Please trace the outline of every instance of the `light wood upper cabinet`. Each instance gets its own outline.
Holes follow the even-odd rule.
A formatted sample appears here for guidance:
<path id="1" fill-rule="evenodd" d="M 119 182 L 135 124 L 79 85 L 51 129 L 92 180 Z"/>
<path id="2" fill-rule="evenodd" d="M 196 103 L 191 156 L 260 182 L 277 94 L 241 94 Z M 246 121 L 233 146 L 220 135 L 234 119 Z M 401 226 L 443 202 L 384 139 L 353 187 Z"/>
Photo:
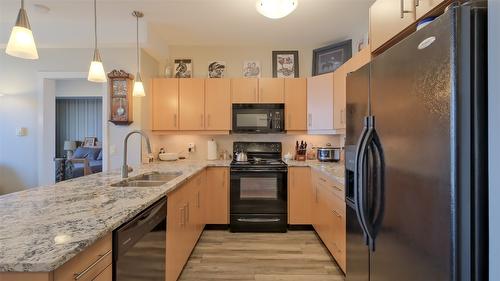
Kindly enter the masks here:
<path id="1" fill-rule="evenodd" d="M 285 129 L 289 131 L 307 131 L 307 80 L 304 78 L 288 78 L 284 79 L 285 97 Z"/>
<path id="2" fill-rule="evenodd" d="M 230 130 L 231 122 L 231 83 L 229 79 L 206 79 L 205 84 L 205 130 Z"/>
<path id="3" fill-rule="evenodd" d="M 370 40 L 371 52 L 375 51 L 406 28 L 415 22 L 416 18 L 415 13 L 415 0 L 378 0 L 370 7 L 370 23 L 369 27 L 370 31 Z"/>
<path id="4" fill-rule="evenodd" d="M 207 170 L 207 177 L 204 198 L 207 207 L 205 210 L 205 223 L 210 224 L 229 224 L 229 169 L 224 167 L 209 167 Z"/>
<path id="5" fill-rule="evenodd" d="M 152 106 L 153 104 L 152 113 L 153 123 L 152 121 L 153 130 L 179 130 L 178 117 L 179 95 L 179 79 L 171 78 L 154 78 L 152 81 Z"/>
<path id="6" fill-rule="evenodd" d="M 416 12 L 416 18 L 419 19 L 432 10 L 437 7 L 437 6 L 446 2 L 451 2 L 447 0 L 415 0 Z"/>
<path id="7" fill-rule="evenodd" d="M 355 71 L 367 63 L 371 61 L 371 56 L 370 47 L 365 48 L 356 54 L 349 60 L 336 70 L 334 74 L 334 111 L 333 109 L 334 114 L 333 118 L 334 124 L 335 129 L 346 129 L 346 82 L 347 74 L 351 72 Z"/>
<path id="8" fill-rule="evenodd" d="M 333 118 L 334 88 L 334 74 L 332 73 L 325 74 L 307 78 L 307 127 L 309 131 L 329 131 L 334 130 Z"/>
<path id="9" fill-rule="evenodd" d="M 285 83 L 283 78 L 260 78 L 258 82 L 259 86 L 259 97 L 258 99 L 260 103 L 284 103 L 284 83 Z"/>
<path id="10" fill-rule="evenodd" d="M 231 85 L 232 103 L 258 103 L 258 79 L 254 78 L 235 78 L 231 80 Z"/>
<path id="11" fill-rule="evenodd" d="M 288 223 L 298 225 L 311 224 L 311 203 L 312 197 L 311 178 L 310 167 L 289 167 L 288 172 Z"/>
<path id="12" fill-rule="evenodd" d="M 189 79 L 179 79 L 179 126 L 180 130 L 203 130 L 205 122 L 204 111 L 205 100 L 204 102 L 205 79 L 199 78 L 191 78 Z"/>

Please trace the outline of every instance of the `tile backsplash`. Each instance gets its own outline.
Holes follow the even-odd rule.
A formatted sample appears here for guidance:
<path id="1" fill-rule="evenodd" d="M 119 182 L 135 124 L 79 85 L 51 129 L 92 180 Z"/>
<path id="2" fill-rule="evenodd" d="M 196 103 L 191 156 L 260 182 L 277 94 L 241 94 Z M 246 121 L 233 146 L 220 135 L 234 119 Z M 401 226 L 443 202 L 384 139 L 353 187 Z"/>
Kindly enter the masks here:
<path id="1" fill-rule="evenodd" d="M 344 135 L 306 135 L 284 134 L 233 134 L 231 135 L 168 135 L 156 136 L 152 138 L 152 144 L 154 153 L 156 156 L 161 148 L 165 148 L 167 152 L 178 152 L 180 156 L 183 156 L 189 159 L 201 160 L 207 158 L 207 142 L 212 139 L 216 141 L 219 152 L 226 150 L 232 155 L 233 142 L 237 141 L 276 142 L 282 142 L 283 146 L 283 154 L 290 153 L 294 154 L 295 142 L 303 140 L 308 143 L 308 150 L 313 146 L 323 146 L 329 143 L 335 147 L 339 147 L 343 146 L 344 140 Z M 194 143 L 196 147 L 195 152 L 188 153 L 188 143 Z"/>

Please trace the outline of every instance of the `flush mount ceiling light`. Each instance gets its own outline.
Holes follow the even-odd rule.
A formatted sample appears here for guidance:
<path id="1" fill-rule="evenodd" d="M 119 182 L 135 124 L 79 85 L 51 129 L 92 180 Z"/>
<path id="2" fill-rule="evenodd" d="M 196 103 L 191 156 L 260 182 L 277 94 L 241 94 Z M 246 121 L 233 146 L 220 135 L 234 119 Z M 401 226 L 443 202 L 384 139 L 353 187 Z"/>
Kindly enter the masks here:
<path id="1" fill-rule="evenodd" d="M 5 51 L 8 55 L 25 59 L 37 59 L 39 58 L 35 42 L 26 11 L 24 8 L 24 0 L 21 0 L 21 7 L 19 11 L 15 25 L 12 29 L 12 31 Z"/>
<path id="2" fill-rule="evenodd" d="M 137 43 L 137 73 L 135 79 L 133 90 L 133 96 L 136 97 L 143 97 L 146 95 L 145 92 L 142 80 L 140 73 L 140 63 L 139 32 L 139 18 L 141 18 L 145 15 L 141 12 L 139 11 L 135 11 L 131 14 L 136 18 L 137 22 L 136 23 L 137 31 L 136 35 Z"/>
<path id="3" fill-rule="evenodd" d="M 100 55 L 97 45 L 97 15 L 96 0 L 94 0 L 94 48 L 95 46 L 94 51 L 93 58 L 90 65 L 88 76 L 88 81 L 94 82 L 103 83 L 107 81 L 106 76 Z"/>
<path id="4" fill-rule="evenodd" d="M 291 13 L 297 8 L 298 4 L 298 0 L 258 0 L 256 4 L 256 8 L 259 13 L 266 17 L 273 19 L 277 19 L 285 17 Z"/>

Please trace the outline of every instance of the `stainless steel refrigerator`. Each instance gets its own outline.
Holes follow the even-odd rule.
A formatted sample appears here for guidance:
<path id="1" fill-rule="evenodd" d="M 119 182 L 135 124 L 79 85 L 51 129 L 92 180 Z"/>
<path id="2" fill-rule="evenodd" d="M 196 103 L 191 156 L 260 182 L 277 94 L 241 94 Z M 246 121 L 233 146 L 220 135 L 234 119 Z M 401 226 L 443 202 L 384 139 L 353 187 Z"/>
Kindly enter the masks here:
<path id="1" fill-rule="evenodd" d="M 347 265 L 346 280 L 351 281 L 390 281 L 487 280 L 488 252 L 487 219 L 487 96 L 486 3 L 477 1 L 451 7 L 433 22 L 378 56 L 369 64 L 347 76 L 346 173 L 347 245 Z"/>

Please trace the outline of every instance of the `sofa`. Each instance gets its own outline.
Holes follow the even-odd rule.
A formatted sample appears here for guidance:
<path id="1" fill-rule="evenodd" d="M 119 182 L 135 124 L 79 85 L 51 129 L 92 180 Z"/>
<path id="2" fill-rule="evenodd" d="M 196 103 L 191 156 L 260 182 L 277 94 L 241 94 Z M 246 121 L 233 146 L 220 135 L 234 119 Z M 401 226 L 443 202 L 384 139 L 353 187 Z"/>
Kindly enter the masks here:
<path id="1" fill-rule="evenodd" d="M 102 172 L 102 148 L 98 147 L 78 147 L 75 151 L 70 159 L 56 159 L 56 182 L 84 176 L 96 173 Z"/>

